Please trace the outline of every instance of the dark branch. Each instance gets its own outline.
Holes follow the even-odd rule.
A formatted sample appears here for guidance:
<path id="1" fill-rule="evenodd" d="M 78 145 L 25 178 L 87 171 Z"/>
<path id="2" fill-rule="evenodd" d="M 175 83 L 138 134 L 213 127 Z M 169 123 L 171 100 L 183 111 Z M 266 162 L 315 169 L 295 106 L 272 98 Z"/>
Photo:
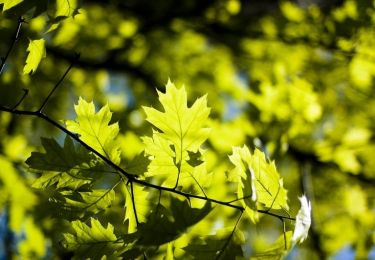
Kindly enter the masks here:
<path id="1" fill-rule="evenodd" d="M 131 196 L 133 211 L 134 213 L 137 226 L 139 225 L 139 223 L 136 207 L 135 200 L 135 196 L 133 186 L 133 182 L 130 182 Z"/>
<path id="2" fill-rule="evenodd" d="M 17 101 L 16 105 L 14 105 L 12 109 L 14 110 L 21 104 L 28 94 L 29 90 L 27 89 L 23 89 L 24 92 L 22 96 L 18 102 Z"/>
<path id="3" fill-rule="evenodd" d="M 225 250 L 225 248 L 229 245 L 230 241 L 232 238 L 239 223 L 242 217 L 244 212 L 242 211 L 235 224 L 235 225 L 232 230 L 231 233 L 225 242 L 223 246 L 220 251 L 220 252 L 215 259 L 217 260 L 220 259 L 220 258 Z"/>
<path id="4" fill-rule="evenodd" d="M 2 74 L 4 68 L 7 60 L 15 44 L 18 40 L 20 36 L 20 33 L 22 25 L 25 20 L 24 21 L 23 17 L 19 17 L 18 22 L 17 28 L 15 32 L 14 36 L 7 52 L 5 56 L 3 57 L 1 57 L 0 74 Z"/>
<path id="5" fill-rule="evenodd" d="M 225 206 L 242 211 L 245 209 L 241 206 L 235 205 L 230 204 L 230 203 L 207 197 L 188 193 L 171 188 L 167 187 L 161 186 L 156 185 L 143 180 L 137 179 L 137 176 L 130 173 L 125 170 L 103 155 L 89 145 L 83 141 L 74 133 L 70 131 L 60 124 L 43 113 L 39 111 L 16 110 L 5 107 L 0 104 L 0 111 L 2 111 L 17 115 L 30 116 L 36 117 L 46 121 L 63 132 L 82 145 L 86 149 L 94 154 L 104 161 L 105 163 L 124 177 L 128 180 L 128 182 L 137 184 L 142 186 L 147 187 L 161 191 L 165 191 L 183 196 L 189 199 L 193 198 L 202 200 L 212 202 L 216 204 Z M 270 212 L 263 210 L 256 210 L 260 213 L 276 217 L 280 219 L 284 219 L 295 220 L 295 219 L 288 216 L 283 216 Z"/>
<path id="6" fill-rule="evenodd" d="M 45 99 L 43 103 L 39 109 L 37 110 L 42 113 L 44 108 L 47 104 L 50 98 L 60 85 L 63 81 L 67 75 L 79 58 L 80 56 L 81 55 L 77 53 L 75 57 L 72 61 L 70 65 L 65 72 L 58 82 L 55 84 L 54 88 L 53 88 Z"/>

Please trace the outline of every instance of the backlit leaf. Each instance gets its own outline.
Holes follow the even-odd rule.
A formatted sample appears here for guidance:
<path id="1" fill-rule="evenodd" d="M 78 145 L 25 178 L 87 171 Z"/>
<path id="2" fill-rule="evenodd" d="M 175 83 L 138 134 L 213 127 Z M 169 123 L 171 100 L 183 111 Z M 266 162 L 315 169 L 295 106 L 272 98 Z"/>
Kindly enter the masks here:
<path id="1" fill-rule="evenodd" d="M 24 66 L 23 73 L 25 74 L 34 73 L 38 67 L 38 66 L 42 59 L 46 56 L 45 45 L 45 41 L 44 39 L 41 39 L 37 40 L 30 40 L 27 50 L 29 52 L 28 56 L 26 60 L 26 65 Z"/>
<path id="2" fill-rule="evenodd" d="M 246 211 L 253 222 L 257 222 L 258 216 L 256 211 L 260 205 L 268 210 L 270 209 L 279 210 L 288 210 L 289 208 L 287 201 L 287 192 L 283 187 L 283 182 L 277 170 L 274 162 L 268 162 L 265 157 L 264 153 L 257 149 L 256 148 L 253 155 L 246 146 L 242 147 L 233 147 L 233 154 L 229 157 L 231 162 L 235 165 L 233 180 L 238 183 L 237 195 L 244 207 L 246 207 Z"/>
<path id="3" fill-rule="evenodd" d="M 90 222 L 91 226 L 88 225 L 78 220 L 72 222 L 73 233 L 64 233 L 63 235 L 64 239 L 63 244 L 66 249 L 70 250 L 74 250 L 76 259 L 90 258 L 93 259 L 104 259 L 101 257 L 106 256 L 106 259 L 120 259 L 120 255 L 126 248 L 127 244 L 124 244 L 124 241 L 118 239 L 114 233 L 114 227 L 109 223 L 106 228 L 97 220 L 91 217 Z"/>
<path id="4" fill-rule="evenodd" d="M 202 144 L 208 137 L 209 129 L 204 127 L 209 114 L 210 110 L 207 106 L 206 96 L 197 99 L 190 108 L 187 104 L 187 95 L 184 87 L 178 89 L 169 81 L 167 84 L 165 94 L 158 92 L 160 101 L 164 109 L 164 113 L 153 108 L 143 107 L 147 116 L 147 120 L 155 126 L 158 130 L 153 130 L 153 137 L 145 137 L 142 139 L 145 145 L 145 154 L 149 156 L 150 162 L 146 175 L 147 177 L 156 176 L 163 176 L 163 185 L 170 187 L 181 187 L 186 190 L 192 185 L 199 186 L 195 173 L 194 167 L 199 166 L 203 162 L 198 160 L 200 153 L 199 149 Z M 199 177 L 201 180 L 204 176 Z"/>
<path id="5" fill-rule="evenodd" d="M 4 4 L 3 7 L 3 11 L 5 11 L 17 5 L 23 1 L 24 0 L 0 0 L 0 4 Z"/>
<path id="6" fill-rule="evenodd" d="M 191 107 L 187 107 L 187 98 L 186 91 L 184 87 L 177 89 L 174 84 L 168 81 L 165 94 L 158 92 L 160 102 L 163 106 L 165 112 L 161 112 L 153 108 L 143 107 L 147 116 L 146 120 L 148 121 L 156 127 L 162 132 L 162 136 L 173 144 L 176 155 L 176 162 L 179 163 L 185 156 L 186 151 L 197 152 L 200 146 L 207 138 L 209 133 L 209 129 L 204 127 L 209 114 L 210 110 L 207 106 L 207 100 L 206 96 L 197 99 Z"/>
<path id="7" fill-rule="evenodd" d="M 235 232 L 231 234 L 232 230 L 220 230 L 214 235 L 207 236 L 196 239 L 192 243 L 187 246 L 183 248 L 187 253 L 193 257 L 198 260 L 213 259 L 234 260 L 243 257 L 243 252 L 241 247 L 241 243 L 243 243 L 243 239 L 239 232 Z"/>
<path id="8" fill-rule="evenodd" d="M 133 185 L 134 199 L 137 217 L 139 222 L 145 222 L 150 210 L 149 207 L 149 203 L 147 198 L 149 193 L 142 187 L 138 185 Z M 131 190 L 130 184 L 123 187 L 123 192 L 125 195 L 125 220 L 128 220 L 129 222 L 128 232 L 131 233 L 135 232 L 137 228 L 137 224 L 135 214 L 133 207 Z"/>
<path id="9" fill-rule="evenodd" d="M 80 98 L 77 105 L 75 105 L 75 110 L 77 117 L 75 121 L 71 120 L 66 121 L 66 125 L 68 130 L 78 134 L 80 139 L 104 156 L 119 165 L 120 159 L 120 152 L 118 144 L 115 141 L 119 131 L 119 127 L 117 123 L 110 124 L 112 115 L 107 104 L 96 113 L 94 103 L 85 101 L 84 99 Z"/>
<path id="10" fill-rule="evenodd" d="M 55 16 L 58 17 L 65 17 L 72 16 L 74 12 L 77 7 L 77 0 L 56 0 L 56 12 Z"/>
<path id="11" fill-rule="evenodd" d="M 89 211 L 93 213 L 97 213 L 109 207 L 115 198 L 115 192 L 111 189 L 94 189 L 96 190 L 85 192 L 80 192 L 64 191 L 60 193 L 64 196 L 65 201 L 63 206 L 70 209 L 70 210 L 78 212 Z"/>

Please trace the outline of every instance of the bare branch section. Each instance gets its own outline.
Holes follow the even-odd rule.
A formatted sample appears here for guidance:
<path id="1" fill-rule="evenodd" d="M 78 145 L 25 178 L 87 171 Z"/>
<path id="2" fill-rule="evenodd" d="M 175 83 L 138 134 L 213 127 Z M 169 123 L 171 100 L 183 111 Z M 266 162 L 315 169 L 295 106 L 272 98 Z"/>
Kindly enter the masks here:
<path id="1" fill-rule="evenodd" d="M 16 32 L 15 30 L 14 36 L 7 52 L 6 51 L 6 55 L 3 57 L 1 57 L 0 74 L 1 75 L 5 66 L 7 60 L 15 44 L 18 40 L 20 36 L 20 33 L 22 25 L 25 21 L 23 18 L 24 17 L 19 17 Z"/>

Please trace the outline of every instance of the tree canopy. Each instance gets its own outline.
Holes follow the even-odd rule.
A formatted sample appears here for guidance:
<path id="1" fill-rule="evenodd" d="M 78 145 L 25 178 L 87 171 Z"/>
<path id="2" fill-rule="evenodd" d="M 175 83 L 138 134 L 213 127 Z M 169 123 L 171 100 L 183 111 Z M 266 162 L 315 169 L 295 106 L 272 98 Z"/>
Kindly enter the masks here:
<path id="1" fill-rule="evenodd" d="M 260 1 L 226 0 L 155 1 L 0 0 L 0 57 L 0 253 L 0 257 L 18 257 L 28 259 L 70 258 L 181 259 L 236 259 L 263 258 L 320 259 L 343 256 L 364 259 L 375 256 L 375 164 L 373 158 L 375 154 L 375 1 L 364 0 Z"/>

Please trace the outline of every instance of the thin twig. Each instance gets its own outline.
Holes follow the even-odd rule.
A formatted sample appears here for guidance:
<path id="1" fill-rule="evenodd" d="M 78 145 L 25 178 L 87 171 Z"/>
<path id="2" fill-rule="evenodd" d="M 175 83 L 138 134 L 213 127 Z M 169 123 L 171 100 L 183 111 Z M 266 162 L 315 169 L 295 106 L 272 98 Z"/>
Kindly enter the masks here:
<path id="1" fill-rule="evenodd" d="M 60 79 L 55 85 L 54 88 L 53 88 L 45 99 L 43 103 L 39 109 L 38 110 L 39 112 L 43 112 L 44 107 L 46 106 L 50 98 L 60 85 L 63 81 L 67 75 L 74 65 L 77 60 L 79 59 L 80 55 L 81 54 L 77 53 L 75 58 L 71 63 L 65 72 Z"/>
<path id="2" fill-rule="evenodd" d="M 267 210 L 256 210 L 260 213 L 261 213 L 272 216 L 279 218 L 281 220 L 286 219 L 295 221 L 296 219 L 292 217 L 288 216 L 285 216 L 279 215 L 275 213 L 273 213 Z"/>
<path id="3" fill-rule="evenodd" d="M 14 105 L 12 109 L 14 110 L 21 104 L 28 94 L 29 90 L 27 89 L 23 89 L 24 92 L 22 96 L 18 102 L 17 101 L 16 105 Z"/>
<path id="4" fill-rule="evenodd" d="M 243 215 L 244 211 L 243 210 L 240 214 L 231 233 L 221 249 L 220 252 L 215 259 L 218 260 L 220 258 L 224 251 L 227 246 L 229 245 L 230 241 L 232 238 L 239 223 Z"/>
<path id="5" fill-rule="evenodd" d="M 135 202 L 135 196 L 133 186 L 133 182 L 130 182 L 131 195 L 132 205 L 134 213 L 137 226 L 139 225 L 138 215 L 137 214 Z"/>
<path id="6" fill-rule="evenodd" d="M 15 44 L 18 40 L 20 36 L 20 33 L 23 22 L 25 22 L 24 18 L 22 16 L 18 18 L 18 21 L 17 28 L 14 35 L 13 39 L 5 56 L 3 57 L 1 57 L 0 74 L 2 74 L 4 68 L 7 60 Z"/>

